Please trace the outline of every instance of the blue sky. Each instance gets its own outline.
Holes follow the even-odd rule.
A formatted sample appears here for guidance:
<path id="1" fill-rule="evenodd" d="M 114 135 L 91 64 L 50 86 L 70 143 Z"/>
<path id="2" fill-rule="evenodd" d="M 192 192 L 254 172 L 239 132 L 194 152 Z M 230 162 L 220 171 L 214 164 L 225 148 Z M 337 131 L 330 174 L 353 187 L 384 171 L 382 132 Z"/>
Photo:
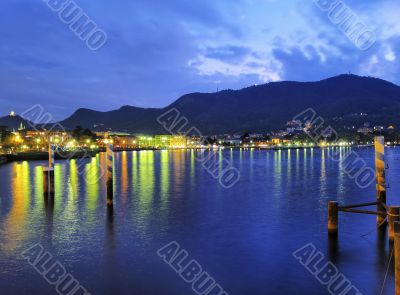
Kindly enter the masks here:
<path id="1" fill-rule="evenodd" d="M 212 92 L 218 89 L 239 89 L 250 85 L 282 80 L 295 80 L 304 81 L 319 80 L 349 71 L 355 74 L 375 76 L 400 84 L 398 55 L 400 46 L 399 0 L 348 0 L 344 1 L 376 35 L 377 41 L 369 50 L 361 51 L 328 19 L 327 13 L 320 10 L 312 0 L 151 0 L 75 1 L 108 35 L 108 41 L 102 49 L 93 53 L 41 0 L 1 0 L 0 8 L 0 115 L 4 115 L 13 110 L 20 113 L 34 104 L 39 103 L 57 119 L 62 119 L 81 106 L 105 111 L 128 105 L 147 107 L 163 107 L 188 92 Z"/>

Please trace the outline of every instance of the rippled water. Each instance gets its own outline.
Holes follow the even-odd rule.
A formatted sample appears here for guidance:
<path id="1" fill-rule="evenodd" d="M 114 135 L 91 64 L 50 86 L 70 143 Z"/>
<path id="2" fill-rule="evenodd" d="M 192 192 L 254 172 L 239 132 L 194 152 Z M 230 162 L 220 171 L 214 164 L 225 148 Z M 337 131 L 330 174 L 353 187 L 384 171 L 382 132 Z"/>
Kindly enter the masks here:
<path id="1" fill-rule="evenodd" d="M 22 162 L 0 166 L 0 294 L 55 294 L 55 288 L 46 282 L 20 255 L 23 251 L 39 243 L 66 267 L 91 294 L 144 294 L 181 295 L 194 294 L 189 284 L 185 283 L 155 252 L 170 241 L 176 241 L 230 294 L 328 294 L 327 287 L 320 284 L 291 254 L 306 243 L 312 243 L 331 260 L 363 294 L 380 294 L 391 250 L 386 237 L 377 231 L 374 215 L 340 214 L 339 242 L 328 240 L 326 231 L 327 215 L 326 205 L 328 200 L 338 200 L 344 204 L 375 201 L 375 186 L 360 189 L 344 172 L 341 166 L 328 157 L 329 150 L 312 149 L 287 151 L 225 150 L 215 155 L 229 160 L 242 173 L 239 183 L 231 189 L 224 189 L 195 159 L 195 151 L 155 151 L 123 152 L 115 154 L 115 188 L 114 211 L 107 210 L 105 179 L 95 182 L 101 170 L 99 166 L 105 164 L 105 155 L 101 154 L 91 160 L 57 162 L 55 169 L 55 203 L 45 201 L 43 196 L 41 167 L 45 162 Z M 400 149 L 390 148 L 387 152 L 389 191 L 388 202 L 399 204 Z M 370 167 L 374 167 L 372 148 L 356 149 Z M 393 270 L 390 266 L 383 294 L 394 294 Z"/>

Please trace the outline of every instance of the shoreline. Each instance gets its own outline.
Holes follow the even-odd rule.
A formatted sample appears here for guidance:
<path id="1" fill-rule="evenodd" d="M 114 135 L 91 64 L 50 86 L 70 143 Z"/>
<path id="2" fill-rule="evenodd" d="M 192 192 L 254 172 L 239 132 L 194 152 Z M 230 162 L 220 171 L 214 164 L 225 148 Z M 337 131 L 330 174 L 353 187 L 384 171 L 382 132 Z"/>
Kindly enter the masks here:
<path id="1" fill-rule="evenodd" d="M 48 160 L 49 157 L 47 152 L 24 152 L 20 153 L 10 154 L 4 155 L 0 155 L 0 165 L 8 164 L 9 163 L 19 161 L 41 161 Z M 81 151 L 65 153 L 65 154 L 58 152 L 55 153 L 55 159 L 58 160 L 74 159 L 83 158 L 90 158 L 94 156 L 100 152 L 99 150 L 95 151 Z"/>
<path id="2" fill-rule="evenodd" d="M 48 152 L 20 152 L 20 153 L 0 155 L 0 165 L 2 165 L 13 162 L 18 161 L 42 161 L 48 159 Z M 274 151 L 305 149 L 324 149 L 342 147 L 352 147 L 350 148 L 359 147 L 371 147 L 374 145 L 354 145 L 350 146 L 331 146 L 327 147 L 313 146 L 285 147 L 279 147 L 275 146 L 267 147 L 222 147 L 222 149 L 231 149 L 238 150 L 243 149 L 248 150 L 252 149 L 257 150 L 270 150 Z M 68 152 L 64 153 L 56 152 L 55 155 L 55 159 L 58 160 L 74 159 L 83 158 L 90 158 L 96 155 L 101 152 L 105 152 L 105 149 L 97 149 L 99 150 L 86 151 Z M 220 150 L 221 146 L 217 148 L 194 148 L 172 149 L 141 148 L 118 149 L 114 149 L 114 152 L 135 151 L 149 151 L 192 150 Z M 394 146 L 387 146 L 390 147 L 396 147 Z"/>

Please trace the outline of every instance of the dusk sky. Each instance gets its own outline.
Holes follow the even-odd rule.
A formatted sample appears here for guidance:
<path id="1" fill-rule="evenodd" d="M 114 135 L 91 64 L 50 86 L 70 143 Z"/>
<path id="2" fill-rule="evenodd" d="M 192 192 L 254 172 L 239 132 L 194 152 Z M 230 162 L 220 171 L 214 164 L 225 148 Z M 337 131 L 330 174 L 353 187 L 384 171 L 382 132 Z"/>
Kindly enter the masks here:
<path id="1" fill-rule="evenodd" d="M 375 34 L 378 41 L 368 50 L 364 51 L 357 48 L 328 18 L 312 0 L 153 0 L 75 1 L 108 35 L 108 40 L 104 47 L 97 51 L 91 51 L 42 0 L 0 0 L 0 75 L 1 79 L 0 96 L 0 116 L 6 115 L 12 110 L 20 113 L 34 104 L 41 104 L 58 119 L 64 119 L 80 106 L 104 111 L 118 108 L 124 105 L 147 107 L 163 107 L 188 92 L 212 92 L 218 89 L 238 89 L 255 84 L 284 80 L 313 81 L 348 72 L 378 77 L 400 84 L 400 70 L 397 53 L 400 47 L 400 25 L 398 14 L 400 4 L 398 0 L 345 1 Z"/>

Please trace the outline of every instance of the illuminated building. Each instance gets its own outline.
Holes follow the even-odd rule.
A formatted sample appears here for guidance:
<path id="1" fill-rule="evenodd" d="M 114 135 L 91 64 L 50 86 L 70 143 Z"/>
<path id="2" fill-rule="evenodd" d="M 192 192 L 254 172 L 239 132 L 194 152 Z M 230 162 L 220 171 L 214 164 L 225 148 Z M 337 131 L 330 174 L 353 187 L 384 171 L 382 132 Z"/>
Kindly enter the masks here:
<path id="1" fill-rule="evenodd" d="M 282 140 L 279 138 L 272 138 L 271 140 L 273 145 L 277 145 L 282 143 Z"/>
<path id="2" fill-rule="evenodd" d="M 187 140 L 186 136 L 180 135 L 173 135 L 171 139 L 170 148 L 186 148 L 187 146 Z"/>
<path id="3" fill-rule="evenodd" d="M 137 139 L 135 136 L 125 135 L 122 135 L 118 136 L 112 136 L 113 143 L 114 147 L 124 149 L 130 149 L 135 148 L 139 145 L 137 143 Z"/>
<path id="4" fill-rule="evenodd" d="M 139 148 L 154 148 L 155 144 L 155 140 L 154 137 L 150 136 L 139 136 L 138 139 L 138 144 Z"/>
<path id="5" fill-rule="evenodd" d="M 155 142 L 154 147 L 158 149 L 163 149 L 170 148 L 172 141 L 172 136 L 170 135 L 156 135 L 155 138 Z"/>
<path id="6" fill-rule="evenodd" d="M 155 135 L 154 147 L 158 149 L 173 149 L 186 148 L 187 146 L 187 140 L 186 136 L 180 135 Z"/>
<path id="7" fill-rule="evenodd" d="M 188 138 L 187 137 L 186 143 L 187 141 L 187 147 L 190 148 L 200 148 L 202 145 L 202 141 L 203 141 L 201 137 L 196 136 L 192 136 Z"/>

